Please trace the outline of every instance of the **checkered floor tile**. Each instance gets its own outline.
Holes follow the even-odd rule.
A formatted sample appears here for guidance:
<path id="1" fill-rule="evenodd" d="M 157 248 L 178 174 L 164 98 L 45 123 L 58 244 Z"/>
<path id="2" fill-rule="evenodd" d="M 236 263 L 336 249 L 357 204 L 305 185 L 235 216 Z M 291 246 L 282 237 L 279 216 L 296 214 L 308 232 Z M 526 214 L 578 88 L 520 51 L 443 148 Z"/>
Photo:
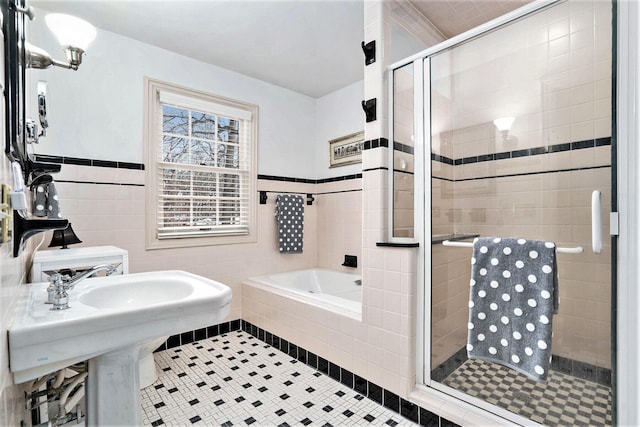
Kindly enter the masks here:
<path id="1" fill-rule="evenodd" d="M 463 364 L 444 380 L 443 384 L 472 396 L 477 397 L 546 426 L 600 426 L 611 425 L 611 388 L 557 372 L 551 370 L 547 383 L 539 383 L 513 370 L 499 365 L 476 359 L 470 359 Z"/>
<path id="2" fill-rule="evenodd" d="M 243 332 L 237 331 L 210 339 L 155 353 L 159 374 L 157 382 L 142 391 L 143 421 L 144 426 L 181 426 L 194 424 L 225 426 L 292 426 L 296 425 L 339 426 L 345 425 L 406 426 L 416 425 L 406 419 L 323 374 Z"/>

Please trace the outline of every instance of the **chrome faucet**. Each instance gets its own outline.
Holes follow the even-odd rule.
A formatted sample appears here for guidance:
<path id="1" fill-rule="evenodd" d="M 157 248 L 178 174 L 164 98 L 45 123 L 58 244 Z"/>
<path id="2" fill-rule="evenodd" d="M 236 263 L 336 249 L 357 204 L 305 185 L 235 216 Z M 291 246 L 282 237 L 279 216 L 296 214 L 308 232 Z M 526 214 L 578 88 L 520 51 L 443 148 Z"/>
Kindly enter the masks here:
<path id="1" fill-rule="evenodd" d="M 50 303 L 53 304 L 51 310 L 63 310 L 69 308 L 68 301 L 68 295 L 67 291 L 72 289 L 81 281 L 101 271 L 105 271 L 107 276 L 116 272 L 117 268 L 116 266 L 108 264 L 100 264 L 102 265 L 97 265 L 72 278 L 67 275 L 62 275 L 58 273 L 53 273 L 49 278 L 49 285 L 47 289 L 48 295 L 46 303 Z"/>

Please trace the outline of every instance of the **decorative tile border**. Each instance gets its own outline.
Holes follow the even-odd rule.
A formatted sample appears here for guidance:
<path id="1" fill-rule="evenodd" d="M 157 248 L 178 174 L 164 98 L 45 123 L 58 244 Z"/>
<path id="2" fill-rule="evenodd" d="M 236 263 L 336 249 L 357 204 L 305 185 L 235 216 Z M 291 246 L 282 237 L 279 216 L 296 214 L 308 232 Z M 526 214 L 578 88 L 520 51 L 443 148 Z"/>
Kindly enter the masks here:
<path id="1" fill-rule="evenodd" d="M 280 337 L 243 320 L 236 320 L 172 336 L 155 351 L 161 351 L 202 340 L 240 329 L 286 354 L 330 377 L 366 397 L 412 421 L 423 426 L 438 427 L 450 426 L 455 427 L 456 424 L 413 403 L 400 397 L 396 394 L 345 369 L 319 356 Z"/>
<path id="2" fill-rule="evenodd" d="M 576 150 L 592 148 L 603 146 L 609 146 L 613 143 L 610 136 L 605 138 L 600 138 L 553 145 L 526 149 L 503 152 L 453 159 L 433 153 L 431 153 L 431 160 L 454 166 L 498 160 L 548 154 Z"/>
<path id="3" fill-rule="evenodd" d="M 102 167 L 127 169 L 140 170 L 144 170 L 145 168 L 144 164 L 140 163 L 135 163 L 115 161 L 111 161 L 92 159 L 69 157 L 46 155 L 39 154 L 35 156 L 37 162 L 42 162 L 60 164 L 65 164 L 85 166 Z"/>
<path id="4" fill-rule="evenodd" d="M 414 147 L 398 142 L 394 141 L 393 146 L 394 144 L 394 151 L 398 151 L 403 152 L 409 154 L 414 154 Z"/>
<path id="5" fill-rule="evenodd" d="M 57 164 L 65 164 L 94 167 L 101 167 L 140 170 L 145 170 L 145 165 L 141 163 L 135 163 L 81 158 L 46 155 L 36 155 L 36 161 Z M 301 183 L 318 184 L 350 180 L 362 178 L 362 173 L 342 176 L 319 179 L 311 179 L 290 177 L 269 175 L 258 174 L 257 178 L 263 180 Z"/>
<path id="6" fill-rule="evenodd" d="M 300 183 L 315 184 L 319 184 L 343 181 L 349 180 L 358 179 L 362 178 L 362 173 L 354 174 L 343 176 L 320 179 L 315 179 L 299 178 L 258 174 L 257 177 L 260 180 L 276 181 L 289 182 Z"/>
<path id="7" fill-rule="evenodd" d="M 376 138 L 378 139 L 368 140 L 364 141 L 363 148 L 363 150 L 375 149 L 376 148 L 383 147 L 387 147 L 389 146 L 389 142 L 387 138 Z"/>
<path id="8" fill-rule="evenodd" d="M 469 178 L 452 179 L 448 178 L 433 176 L 432 179 L 437 179 L 442 181 L 453 182 L 457 182 L 472 181 L 488 179 L 495 178 L 503 178 L 525 176 L 537 175 L 551 173 L 556 173 L 578 171 L 598 169 L 606 168 L 610 168 L 612 165 L 601 165 L 599 166 L 583 167 L 560 169 L 555 169 L 540 171 L 535 171 L 509 174 L 493 175 Z"/>
<path id="9" fill-rule="evenodd" d="M 512 158 L 547 154 L 575 150 L 593 148 L 601 146 L 609 146 L 613 143 L 611 137 L 600 138 L 526 149 L 503 152 L 453 159 L 433 153 L 431 155 L 432 160 L 451 165 L 460 165 Z M 87 166 L 144 170 L 146 165 L 139 163 L 123 162 L 49 155 L 36 154 L 36 161 L 60 164 L 67 164 Z M 314 180 L 310 179 L 285 177 L 259 174 L 258 179 L 317 184 L 345 180 L 361 178 L 363 174 L 358 174 Z M 385 137 L 371 140 L 364 141 L 364 150 L 389 146 L 389 141 Z M 394 150 L 401 151 L 412 155 L 415 148 L 398 142 L 393 142 Z"/>

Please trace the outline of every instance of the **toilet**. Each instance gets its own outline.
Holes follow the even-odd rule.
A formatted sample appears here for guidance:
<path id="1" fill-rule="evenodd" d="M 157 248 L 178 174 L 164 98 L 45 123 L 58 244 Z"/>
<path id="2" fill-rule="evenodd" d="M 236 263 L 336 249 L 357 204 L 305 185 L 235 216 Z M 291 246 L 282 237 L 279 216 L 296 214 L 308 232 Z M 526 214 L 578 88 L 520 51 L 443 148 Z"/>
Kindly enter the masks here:
<path id="1" fill-rule="evenodd" d="M 107 264 L 118 265 L 116 274 L 128 274 L 128 251 L 112 246 L 99 246 L 95 247 L 88 247 L 41 251 L 35 253 L 33 261 L 30 279 L 31 283 L 48 282 L 48 277 L 51 273 L 66 269 L 73 270 L 84 270 L 100 264 Z M 141 389 L 147 387 L 156 381 L 157 375 L 153 352 L 167 340 L 168 336 L 162 336 L 142 343 L 139 355 L 139 376 Z"/>

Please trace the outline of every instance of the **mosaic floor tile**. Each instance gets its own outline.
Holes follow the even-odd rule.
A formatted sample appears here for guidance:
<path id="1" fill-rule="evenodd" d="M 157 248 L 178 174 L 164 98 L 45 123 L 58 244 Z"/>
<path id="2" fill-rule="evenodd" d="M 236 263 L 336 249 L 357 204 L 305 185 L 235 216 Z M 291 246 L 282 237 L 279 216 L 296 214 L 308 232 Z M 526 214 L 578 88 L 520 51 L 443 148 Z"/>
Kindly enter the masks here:
<path id="1" fill-rule="evenodd" d="M 155 353 L 159 376 L 157 382 L 142 391 L 143 426 L 163 426 L 216 425 L 228 427 L 235 426 L 337 426 L 352 425 L 375 426 L 415 426 L 412 422 L 325 375 L 279 351 L 242 331 L 235 331 L 223 335 Z"/>
<path id="2" fill-rule="evenodd" d="M 546 426 L 611 426 L 611 391 L 609 387 L 554 371 L 550 371 L 547 383 L 540 383 L 506 367 L 477 359 L 469 359 L 444 380 L 443 384 L 472 396 L 477 397 Z"/>

